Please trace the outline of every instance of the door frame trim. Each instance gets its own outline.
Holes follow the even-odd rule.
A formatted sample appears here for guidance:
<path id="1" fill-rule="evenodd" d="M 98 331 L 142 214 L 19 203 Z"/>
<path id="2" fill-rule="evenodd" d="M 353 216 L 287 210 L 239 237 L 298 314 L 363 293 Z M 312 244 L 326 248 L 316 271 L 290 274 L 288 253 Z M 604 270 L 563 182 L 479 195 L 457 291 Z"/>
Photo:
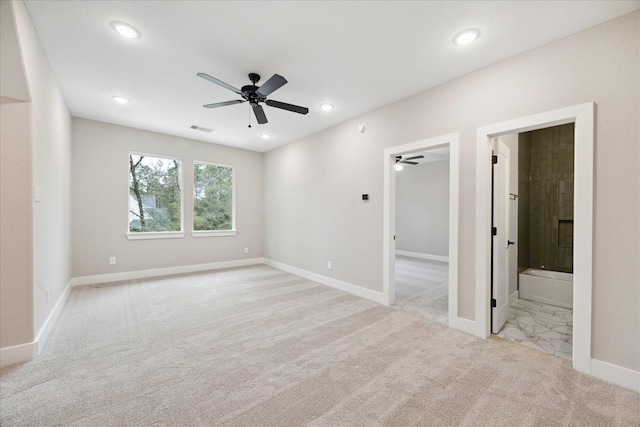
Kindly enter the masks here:
<path id="1" fill-rule="evenodd" d="M 449 168 L 449 259 L 448 272 L 449 276 L 448 291 L 448 325 L 470 333 L 469 320 L 458 318 L 458 255 L 459 217 L 459 133 L 450 134 L 418 141 L 402 145 L 386 148 L 384 152 L 383 211 L 383 293 L 386 304 L 391 306 L 395 301 L 395 257 L 395 246 L 393 238 L 395 234 L 396 206 L 396 177 L 394 168 L 396 156 L 410 154 L 448 145 L 450 149 Z"/>
<path id="2" fill-rule="evenodd" d="M 477 128 L 476 165 L 476 278 L 475 315 L 477 328 L 476 335 L 487 338 L 491 333 L 490 311 L 490 245 L 491 241 L 490 230 L 491 225 L 490 184 L 491 157 L 490 138 L 506 134 L 523 132 L 570 123 L 575 123 L 574 186 L 574 284 L 573 307 L 573 367 L 581 372 L 590 373 L 591 355 L 593 262 L 593 226 L 594 156 L 594 124 L 595 104 L 591 102 L 573 106 Z"/>

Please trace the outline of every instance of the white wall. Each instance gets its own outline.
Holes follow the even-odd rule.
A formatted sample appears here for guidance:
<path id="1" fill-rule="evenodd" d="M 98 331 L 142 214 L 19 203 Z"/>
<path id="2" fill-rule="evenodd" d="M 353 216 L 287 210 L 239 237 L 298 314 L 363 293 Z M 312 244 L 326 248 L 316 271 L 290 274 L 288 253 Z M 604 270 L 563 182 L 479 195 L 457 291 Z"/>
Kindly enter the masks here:
<path id="1" fill-rule="evenodd" d="M 1 96 L 7 98 L 24 101 L 30 101 L 31 97 L 26 79 L 20 44 L 19 44 L 12 1 L 3 1 L 0 5 L 0 88 Z"/>
<path id="2" fill-rule="evenodd" d="M 30 101 L 20 50 L 12 5 L 10 2 L 0 2 L 1 56 L 0 91 L 0 255 L 0 348 L 6 348 L 30 342 L 33 338 L 33 242 L 32 229 L 33 225 L 32 178 L 31 104 L 25 101 Z"/>
<path id="3" fill-rule="evenodd" d="M 33 341 L 33 238 L 32 231 L 33 223 L 32 186 L 32 159 L 30 121 L 30 104 L 3 97 L 0 107 L 0 207 L 0 285 L 0 349 L 27 343 Z"/>
<path id="4" fill-rule="evenodd" d="M 449 231 L 449 160 L 445 160 L 410 166 L 405 166 L 403 170 L 396 173 L 396 250 L 444 257 L 448 257 L 449 253 L 448 243 Z"/>
<path id="5" fill-rule="evenodd" d="M 3 15 L 8 11 L 7 5 L 12 8 L 17 36 L 17 49 L 23 62 L 25 80 L 17 82 L 23 89 L 19 91 L 25 97 L 23 85 L 26 81 L 31 102 L 27 114 L 26 109 L 19 114 L 17 123 L 28 124 L 29 129 L 14 129 L 7 132 L 3 123 L 3 165 L 4 159 L 5 137 L 11 146 L 28 139 L 23 153 L 9 152 L 10 159 L 16 159 L 9 170 L 14 174 L 9 182 L 2 181 L 3 190 L 18 180 L 24 181 L 18 187 L 22 193 L 19 202 L 25 206 L 25 215 L 17 221 L 18 229 L 25 228 L 27 223 L 32 233 L 25 232 L 21 239 L 32 239 L 32 257 L 27 249 L 20 251 L 20 265 L 29 265 L 32 272 L 29 283 L 7 284 L 3 276 L 3 308 L 6 296 L 10 295 L 7 303 L 16 304 L 9 312 L 21 312 L 18 317 L 7 319 L 3 312 L 2 323 L 2 337 L 12 337 L 2 347 L 29 343 L 33 341 L 63 293 L 70 280 L 71 255 L 70 236 L 70 115 L 24 4 L 20 2 L 2 2 Z M 40 188 L 41 201 L 37 203 L 32 202 L 32 185 Z M 4 113 L 9 109 L 16 113 L 16 107 L 3 103 L 3 119 L 17 116 L 4 117 Z M 18 67 L 11 72 L 7 78 L 19 79 L 20 72 Z M 17 335 L 13 331 L 23 331 L 26 323 L 30 329 L 28 335 L 22 332 Z M 28 195 L 30 208 L 26 209 L 24 195 Z M 6 286 L 13 288 L 10 294 L 5 294 Z M 3 265 L 7 260 L 3 249 Z M 6 24 L 3 16 L 3 35 Z M 32 299 L 29 303 L 24 302 L 26 298 Z M 31 118 L 27 123 L 25 117 Z"/>
<path id="6" fill-rule="evenodd" d="M 171 267 L 185 266 L 263 257 L 263 153 L 238 149 L 79 118 L 73 118 L 72 134 L 73 154 L 73 277 L 79 277 Z M 128 240 L 125 235 L 128 230 L 128 184 L 129 170 L 128 155 L 130 151 L 178 158 L 183 161 L 184 229 L 187 233 L 181 239 Z M 192 238 L 193 172 L 193 161 L 203 161 L 234 166 L 236 193 L 236 236 Z M 116 256 L 117 265 L 109 265 L 109 259 Z M 249 254 L 244 254 L 244 247 L 249 247 Z"/>
<path id="7" fill-rule="evenodd" d="M 475 319 L 475 185 L 476 129 L 481 126 L 592 101 L 597 105 L 596 127 L 594 233 L 594 274 L 592 358 L 640 372 L 640 310 L 639 263 L 640 233 L 638 215 L 640 208 L 639 142 L 640 92 L 640 12 L 635 12 L 478 71 L 272 151 L 265 155 L 265 207 L 266 256 L 276 261 L 376 291 L 382 291 L 382 218 L 383 148 L 460 131 L 460 217 L 459 316 Z M 371 202 L 362 204 L 360 193 L 370 193 Z M 365 134 L 356 132 L 360 122 L 368 126 Z M 326 260 L 332 260 L 334 268 L 327 271 Z M 356 168 L 352 163 L 355 157 L 360 160 Z"/>
<path id="8" fill-rule="evenodd" d="M 71 117 L 50 65 L 23 3 L 19 2 L 15 6 L 18 27 L 26 73 L 32 99 L 33 177 L 33 185 L 40 188 L 40 201 L 34 205 L 34 325 L 36 335 L 71 279 L 71 212 L 70 207 L 71 195 L 70 176 L 71 164 L 70 139 Z M 49 288 L 48 302 L 46 292 Z"/>

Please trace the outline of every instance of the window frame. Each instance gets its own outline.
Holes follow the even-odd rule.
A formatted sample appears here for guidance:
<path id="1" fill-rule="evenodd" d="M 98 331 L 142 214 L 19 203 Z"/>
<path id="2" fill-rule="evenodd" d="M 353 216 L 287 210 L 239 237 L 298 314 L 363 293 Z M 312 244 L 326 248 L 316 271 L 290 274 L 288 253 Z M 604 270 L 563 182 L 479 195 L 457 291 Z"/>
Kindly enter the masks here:
<path id="1" fill-rule="evenodd" d="M 219 163 L 197 160 L 193 160 L 192 165 L 193 178 L 192 181 L 192 210 L 191 233 L 192 237 L 196 238 L 207 237 L 217 237 L 234 236 L 237 234 L 236 223 L 236 173 L 234 165 L 228 165 Z M 219 167 L 229 168 L 232 172 L 232 226 L 230 230 L 194 230 L 195 212 L 195 168 L 196 164 L 201 164 Z"/>
<path id="2" fill-rule="evenodd" d="M 129 159 L 131 155 L 141 156 L 174 161 L 179 161 L 179 167 L 180 204 L 180 231 L 149 231 L 131 232 L 130 229 L 129 215 L 127 215 L 126 232 L 125 234 L 128 240 L 170 239 L 183 238 L 185 234 L 184 227 L 185 204 L 184 203 L 184 163 L 183 158 L 132 151 L 128 151 L 126 165 L 127 163 L 127 213 L 129 213 L 131 192 L 130 179 L 131 181 L 131 171 L 129 165 Z"/>

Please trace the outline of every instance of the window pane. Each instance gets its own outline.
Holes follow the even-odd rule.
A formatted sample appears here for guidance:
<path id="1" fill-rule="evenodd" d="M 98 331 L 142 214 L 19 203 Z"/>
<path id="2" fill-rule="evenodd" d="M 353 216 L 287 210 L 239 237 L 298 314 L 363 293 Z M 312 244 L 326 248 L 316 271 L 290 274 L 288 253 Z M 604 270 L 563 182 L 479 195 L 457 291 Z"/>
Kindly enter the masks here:
<path id="1" fill-rule="evenodd" d="M 129 206 L 129 232 L 138 232 L 182 231 L 182 225 L 180 168 L 182 163 L 178 160 L 135 154 L 129 154 L 129 185 L 130 189 Z"/>
<path id="2" fill-rule="evenodd" d="M 211 164 L 194 162 L 194 219 L 193 230 L 200 231 L 233 230 L 234 223 L 233 200 L 233 182 L 234 172 L 232 167 L 220 166 Z"/>

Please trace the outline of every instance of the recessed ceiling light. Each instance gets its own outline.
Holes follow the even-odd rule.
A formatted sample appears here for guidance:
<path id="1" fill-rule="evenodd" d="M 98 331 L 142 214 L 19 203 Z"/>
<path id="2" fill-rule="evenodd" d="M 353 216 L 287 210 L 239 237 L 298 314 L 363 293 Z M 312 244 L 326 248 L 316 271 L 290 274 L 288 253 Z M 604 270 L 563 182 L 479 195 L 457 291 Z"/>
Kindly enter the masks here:
<path id="1" fill-rule="evenodd" d="M 324 111 L 331 111 L 334 107 L 334 105 L 329 103 L 324 103 L 320 105 L 320 108 Z"/>
<path id="2" fill-rule="evenodd" d="M 271 135 L 267 133 L 262 133 L 261 136 L 263 139 L 270 139 L 271 137 Z"/>
<path id="3" fill-rule="evenodd" d="M 127 98 L 120 96 L 112 96 L 112 99 L 116 102 L 121 104 L 125 104 L 130 102 L 131 101 Z"/>
<path id="4" fill-rule="evenodd" d="M 141 33 L 137 29 L 130 25 L 123 22 L 117 21 L 111 22 L 111 27 L 117 32 L 121 35 L 126 38 L 132 39 L 141 38 Z"/>
<path id="5" fill-rule="evenodd" d="M 467 29 L 457 34 L 453 39 L 453 43 L 461 46 L 469 44 L 476 40 L 480 35 L 480 31 L 477 29 Z"/>

